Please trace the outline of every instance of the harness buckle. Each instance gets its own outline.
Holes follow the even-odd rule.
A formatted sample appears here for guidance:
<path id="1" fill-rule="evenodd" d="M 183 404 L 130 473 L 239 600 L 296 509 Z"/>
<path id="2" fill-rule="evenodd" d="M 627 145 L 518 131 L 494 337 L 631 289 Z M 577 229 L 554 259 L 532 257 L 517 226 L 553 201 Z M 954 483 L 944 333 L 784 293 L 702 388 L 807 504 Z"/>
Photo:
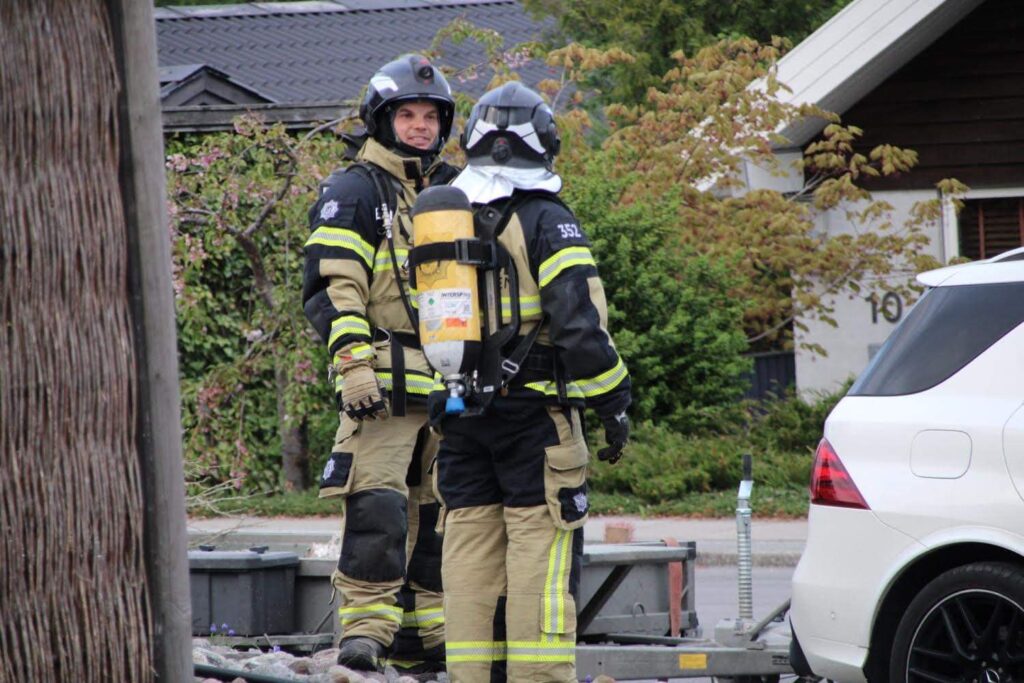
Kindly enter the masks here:
<path id="1" fill-rule="evenodd" d="M 496 244 L 490 241 L 485 242 L 477 238 L 461 238 L 454 240 L 455 257 L 457 262 L 487 269 L 492 269 L 497 267 L 498 260 Z"/>

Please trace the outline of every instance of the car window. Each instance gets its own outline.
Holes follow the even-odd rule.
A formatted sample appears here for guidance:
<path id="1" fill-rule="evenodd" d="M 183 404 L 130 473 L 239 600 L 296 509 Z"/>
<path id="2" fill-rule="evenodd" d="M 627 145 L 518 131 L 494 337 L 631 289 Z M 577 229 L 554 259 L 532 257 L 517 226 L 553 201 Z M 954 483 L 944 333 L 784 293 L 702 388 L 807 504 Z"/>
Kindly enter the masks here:
<path id="1" fill-rule="evenodd" d="M 1024 282 L 938 287 L 926 293 L 891 335 L 850 390 L 849 395 L 866 395 L 885 396 L 910 394 L 926 390 L 949 378 L 994 343 L 1020 324 L 1024 318 Z"/>

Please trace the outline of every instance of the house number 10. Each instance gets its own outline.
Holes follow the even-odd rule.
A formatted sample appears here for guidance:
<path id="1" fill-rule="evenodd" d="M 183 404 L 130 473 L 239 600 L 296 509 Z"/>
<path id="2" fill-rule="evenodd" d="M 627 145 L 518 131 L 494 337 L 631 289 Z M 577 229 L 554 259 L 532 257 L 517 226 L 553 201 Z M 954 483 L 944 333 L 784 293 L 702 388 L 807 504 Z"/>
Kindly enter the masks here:
<path id="1" fill-rule="evenodd" d="M 880 315 L 886 321 L 890 323 L 896 323 L 901 319 L 903 311 L 903 306 L 902 301 L 897 293 L 889 291 L 882 296 L 880 302 L 877 296 L 868 297 L 871 306 L 872 324 L 878 324 Z"/>

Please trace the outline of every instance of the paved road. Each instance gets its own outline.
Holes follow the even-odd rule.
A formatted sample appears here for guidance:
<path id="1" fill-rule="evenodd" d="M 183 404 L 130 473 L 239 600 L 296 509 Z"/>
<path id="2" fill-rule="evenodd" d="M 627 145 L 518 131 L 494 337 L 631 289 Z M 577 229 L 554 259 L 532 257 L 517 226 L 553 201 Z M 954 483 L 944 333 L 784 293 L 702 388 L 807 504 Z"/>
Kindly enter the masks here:
<path id="1" fill-rule="evenodd" d="M 721 620 L 734 619 L 738 614 L 738 592 L 735 566 L 706 566 L 698 565 L 696 569 L 696 608 L 705 638 L 713 638 L 715 627 Z M 755 567 L 753 571 L 753 611 L 755 620 L 762 618 L 790 597 L 790 583 L 794 568 L 790 566 L 778 567 Z M 685 679 L 671 679 L 672 683 L 711 683 L 711 678 L 689 678 Z M 657 683 L 652 680 L 643 680 L 638 683 Z"/>
<path id="2" fill-rule="evenodd" d="M 738 592 L 735 566 L 704 566 L 698 565 L 695 572 L 697 613 L 706 638 L 712 636 L 714 628 L 721 620 L 735 618 L 738 613 Z M 755 620 L 762 618 L 790 597 L 790 583 L 794 567 L 755 567 L 753 571 L 753 611 Z"/>
<path id="3" fill-rule="evenodd" d="M 699 564 L 735 564 L 736 544 L 736 524 L 734 519 L 655 518 L 645 519 L 633 517 L 595 516 L 590 519 L 584 528 L 586 542 L 621 541 L 652 541 L 671 537 L 681 541 L 696 541 Z M 218 517 L 190 520 L 188 526 L 196 544 L 201 536 L 243 533 L 299 538 L 322 541 L 328 540 L 340 530 L 337 518 L 278 518 Z M 806 520 L 787 520 L 759 519 L 755 516 L 752 525 L 752 548 L 755 564 L 763 566 L 793 566 L 804 548 L 807 531 Z"/>

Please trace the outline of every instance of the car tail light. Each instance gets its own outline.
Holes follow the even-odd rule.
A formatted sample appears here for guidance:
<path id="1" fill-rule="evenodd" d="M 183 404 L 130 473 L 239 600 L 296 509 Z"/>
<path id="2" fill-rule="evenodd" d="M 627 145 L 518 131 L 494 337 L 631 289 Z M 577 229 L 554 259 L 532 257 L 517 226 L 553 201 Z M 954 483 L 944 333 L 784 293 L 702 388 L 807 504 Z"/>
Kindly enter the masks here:
<path id="1" fill-rule="evenodd" d="M 810 491 L 812 503 L 822 505 L 865 509 L 869 507 L 833 447 L 826 439 L 822 439 L 817 449 L 811 477 Z"/>

